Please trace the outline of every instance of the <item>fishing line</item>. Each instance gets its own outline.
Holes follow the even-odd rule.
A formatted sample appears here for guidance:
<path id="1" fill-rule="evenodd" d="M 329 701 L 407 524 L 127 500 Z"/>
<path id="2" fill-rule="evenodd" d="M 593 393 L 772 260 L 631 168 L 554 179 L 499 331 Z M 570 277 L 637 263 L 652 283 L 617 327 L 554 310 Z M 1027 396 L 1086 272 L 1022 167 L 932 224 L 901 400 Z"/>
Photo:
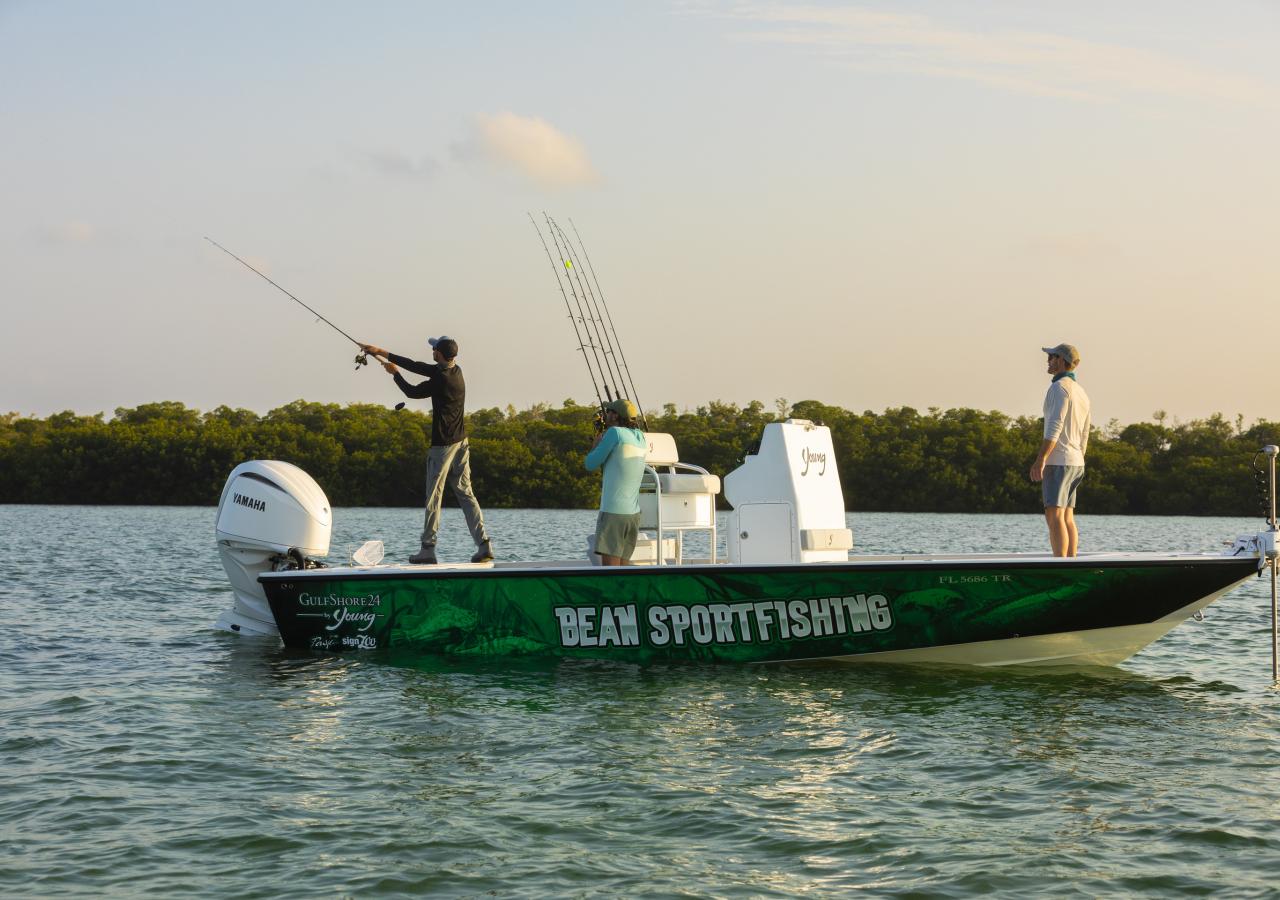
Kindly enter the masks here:
<path id="1" fill-rule="evenodd" d="M 359 347 L 360 343 L 324 316 L 238 256 L 206 235 L 204 239 L 236 260 L 251 271 L 258 275 L 298 304 L 316 316 L 319 321 L 323 321 L 340 334 Z M 356 356 L 355 360 L 357 367 L 368 364 L 367 354 L 363 352 Z"/>

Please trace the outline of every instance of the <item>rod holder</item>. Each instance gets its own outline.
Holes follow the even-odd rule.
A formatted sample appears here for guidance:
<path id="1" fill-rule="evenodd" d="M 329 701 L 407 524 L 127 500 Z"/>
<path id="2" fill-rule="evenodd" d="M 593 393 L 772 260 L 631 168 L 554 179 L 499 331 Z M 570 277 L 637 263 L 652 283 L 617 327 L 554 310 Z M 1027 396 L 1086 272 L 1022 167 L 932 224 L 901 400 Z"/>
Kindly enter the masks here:
<path id="1" fill-rule="evenodd" d="M 1277 550 L 1277 530 L 1276 507 L 1276 487 L 1277 457 L 1280 453 L 1280 448 L 1275 445 L 1266 445 L 1259 451 L 1268 458 L 1269 503 L 1268 532 L 1264 537 L 1264 551 L 1270 572 L 1272 635 L 1272 673 L 1273 683 L 1280 683 L 1280 609 L 1277 598 L 1277 580 L 1280 575 L 1280 554 Z"/>
<path id="2" fill-rule="evenodd" d="M 1269 506 L 1267 523 L 1273 531 L 1277 530 L 1276 503 L 1276 481 L 1277 457 L 1280 453 L 1280 446 L 1274 445 L 1265 445 L 1260 452 L 1268 458 L 1268 475 L 1269 481 L 1268 498 Z"/>

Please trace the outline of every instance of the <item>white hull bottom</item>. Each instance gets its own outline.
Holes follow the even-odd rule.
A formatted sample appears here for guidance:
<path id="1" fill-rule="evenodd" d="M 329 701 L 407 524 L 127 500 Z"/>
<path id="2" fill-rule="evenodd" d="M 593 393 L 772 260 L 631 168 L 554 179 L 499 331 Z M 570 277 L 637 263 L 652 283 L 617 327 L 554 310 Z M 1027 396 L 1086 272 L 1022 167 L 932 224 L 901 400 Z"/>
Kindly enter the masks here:
<path id="1" fill-rule="evenodd" d="M 1007 639 L 824 658 L 825 661 L 845 663 L 927 663 L 984 666 L 1115 666 L 1160 638 L 1177 625 L 1231 590 L 1241 581 L 1151 623 Z"/>
<path id="2" fill-rule="evenodd" d="M 1112 666 L 1130 657 L 1168 632 L 1177 622 L 1161 621 L 1155 623 L 1019 638 L 825 658 L 830 661 L 844 663 L 931 663 L 982 666 Z"/>
<path id="3" fill-rule="evenodd" d="M 274 621 L 268 622 L 246 615 L 238 609 L 234 608 L 222 613 L 214 624 L 214 628 L 246 636 L 255 636 L 279 638 L 280 634 Z"/>

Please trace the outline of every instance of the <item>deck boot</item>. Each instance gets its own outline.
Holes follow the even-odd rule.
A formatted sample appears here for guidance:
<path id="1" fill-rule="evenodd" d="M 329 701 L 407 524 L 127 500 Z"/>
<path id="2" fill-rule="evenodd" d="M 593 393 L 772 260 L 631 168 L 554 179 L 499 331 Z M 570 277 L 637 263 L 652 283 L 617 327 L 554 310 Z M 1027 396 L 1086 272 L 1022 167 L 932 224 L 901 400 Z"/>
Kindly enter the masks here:
<path id="1" fill-rule="evenodd" d="M 493 560 L 494 556 L 492 550 L 492 545 L 490 540 L 486 540 L 479 545 L 477 550 L 470 560 L 473 563 L 479 563 Z"/>
<path id="2" fill-rule="evenodd" d="M 409 557 L 409 562 L 413 564 L 434 565 L 438 563 L 434 545 L 422 545 L 421 549 L 416 553 Z"/>

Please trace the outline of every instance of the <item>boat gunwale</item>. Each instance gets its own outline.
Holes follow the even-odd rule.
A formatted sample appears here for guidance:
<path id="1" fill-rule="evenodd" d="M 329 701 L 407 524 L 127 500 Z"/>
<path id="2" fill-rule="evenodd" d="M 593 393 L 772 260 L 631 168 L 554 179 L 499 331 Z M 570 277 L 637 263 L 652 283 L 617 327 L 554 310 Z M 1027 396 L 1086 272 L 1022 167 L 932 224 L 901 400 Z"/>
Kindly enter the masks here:
<path id="1" fill-rule="evenodd" d="M 997 566 L 1003 569 L 1090 569 L 1145 568 L 1188 565 L 1237 566 L 1247 561 L 1261 572 L 1263 568 L 1257 556 L 1182 553 L 1182 554 L 1131 553 L 1103 553 L 1073 557 L 989 555 L 933 556 L 886 555 L 842 561 L 762 564 L 695 563 L 661 566 L 651 564 L 645 565 L 607 567 L 592 565 L 588 562 L 570 564 L 566 561 L 550 561 L 546 564 L 469 564 L 422 566 L 413 565 L 361 567 L 343 566 L 263 572 L 257 578 L 262 583 L 298 580 L 334 580 L 449 579 L 466 578 L 576 576 L 637 577 L 678 573 L 705 574 L 727 572 L 738 574 L 773 574 L 824 571 L 880 572 L 901 568 L 979 568 Z"/>

